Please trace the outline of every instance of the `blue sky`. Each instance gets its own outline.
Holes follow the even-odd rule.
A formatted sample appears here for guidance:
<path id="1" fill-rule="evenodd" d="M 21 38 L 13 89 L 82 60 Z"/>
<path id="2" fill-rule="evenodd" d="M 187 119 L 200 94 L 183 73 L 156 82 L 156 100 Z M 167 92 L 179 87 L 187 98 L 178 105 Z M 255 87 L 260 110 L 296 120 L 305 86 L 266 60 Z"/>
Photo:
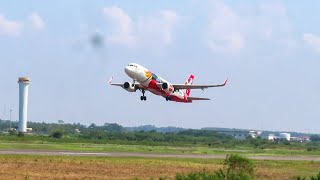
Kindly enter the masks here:
<path id="1" fill-rule="evenodd" d="M 29 111 L 29 121 L 57 122 L 60 118 L 66 122 L 79 122 L 83 124 L 113 122 L 128 126 L 151 124 L 158 126 L 174 126 L 190 128 L 215 127 L 246 128 L 320 133 L 319 109 L 320 105 L 319 61 L 320 57 L 320 27 L 318 23 L 320 1 L 305 2 L 299 1 L 235 1 L 204 0 L 170 1 L 84 1 L 52 1 L 48 2 L 36 1 L 21 2 L 13 0 L 2 2 L 0 8 L 0 79 L 0 118 L 4 118 L 4 105 L 7 109 L 6 115 L 8 119 L 9 108 L 13 108 L 13 119 L 18 119 L 18 77 L 27 76 L 31 77 Z M 195 83 L 222 83 L 228 76 L 229 82 L 228 87 L 199 91 L 192 91 L 192 96 L 209 97 L 212 101 L 189 104 L 169 103 L 162 98 L 147 93 L 148 102 L 140 102 L 140 93 L 130 93 L 116 87 L 109 87 L 106 82 L 113 75 L 115 82 L 131 81 L 122 70 L 129 62 L 136 62 L 148 68 L 153 72 L 175 83 L 183 83 L 192 72 L 196 76 Z M 102 38 L 103 45 L 96 47 L 90 39 L 96 35 Z"/>

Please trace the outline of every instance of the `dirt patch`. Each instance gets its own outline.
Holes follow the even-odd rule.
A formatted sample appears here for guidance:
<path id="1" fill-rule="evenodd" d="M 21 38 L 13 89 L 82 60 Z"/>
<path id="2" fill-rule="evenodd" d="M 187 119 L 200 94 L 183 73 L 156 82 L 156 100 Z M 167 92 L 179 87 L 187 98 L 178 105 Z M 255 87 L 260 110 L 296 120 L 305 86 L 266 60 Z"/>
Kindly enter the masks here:
<path id="1" fill-rule="evenodd" d="M 97 160 L 97 159 L 92 160 L 71 158 L 64 159 L 63 157 L 42 158 L 5 158 L 0 160 L 0 178 L 3 179 L 74 179 L 132 179 L 138 177 L 144 179 L 149 179 L 152 177 L 157 178 L 162 177 L 173 178 L 178 173 L 184 173 L 201 170 L 206 167 L 209 170 L 214 170 L 220 168 L 220 164 L 206 165 L 195 163 L 169 161 L 158 159 L 113 159 L 106 158 Z"/>
<path id="2" fill-rule="evenodd" d="M 177 173 L 184 173 L 200 171 L 205 168 L 209 171 L 213 171 L 219 169 L 223 160 L 201 159 L 185 159 L 163 158 L 121 157 L 91 157 L 57 156 L 43 156 L 21 155 L 2 155 L 0 158 L 0 179 L 28 179 L 32 180 L 43 179 L 132 179 L 137 178 L 146 179 L 164 177 L 169 179 L 173 179 Z M 256 162 L 255 174 L 257 179 L 291 179 L 295 176 L 300 175 L 305 176 L 314 175 L 319 172 L 320 166 L 320 162 L 306 161 L 257 161 Z"/>

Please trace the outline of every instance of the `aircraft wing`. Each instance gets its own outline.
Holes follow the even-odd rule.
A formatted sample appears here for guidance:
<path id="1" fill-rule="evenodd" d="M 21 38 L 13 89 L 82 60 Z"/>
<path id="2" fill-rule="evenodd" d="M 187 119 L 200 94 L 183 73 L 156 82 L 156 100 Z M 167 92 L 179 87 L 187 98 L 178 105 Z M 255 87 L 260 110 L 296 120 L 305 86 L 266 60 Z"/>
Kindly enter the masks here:
<path id="1" fill-rule="evenodd" d="M 209 98 L 205 98 L 193 97 L 187 97 L 187 100 L 211 100 Z"/>
<path id="2" fill-rule="evenodd" d="M 173 84 L 172 86 L 176 89 L 202 89 L 202 90 L 207 88 L 216 87 L 221 87 L 226 85 L 228 80 L 228 78 L 223 84 L 213 85 L 193 85 L 177 84 Z"/>
<path id="3" fill-rule="evenodd" d="M 110 85 L 123 87 L 125 85 L 123 83 L 119 84 L 121 83 L 109 83 Z"/>
<path id="4" fill-rule="evenodd" d="M 123 83 L 119 84 L 121 83 L 110 83 L 110 85 L 117 86 L 124 88 L 124 84 Z M 138 89 L 143 89 L 143 86 L 140 84 L 136 84 L 138 83 L 134 84 L 137 90 Z"/>
<path id="5" fill-rule="evenodd" d="M 118 86 L 123 87 L 124 85 L 124 83 L 112 83 L 112 82 L 114 78 L 115 77 L 111 77 L 109 81 L 108 82 L 109 85 Z"/>
<path id="6" fill-rule="evenodd" d="M 115 86 L 118 86 L 124 88 L 124 83 L 112 83 L 113 79 L 113 76 L 108 82 L 108 84 Z M 135 85 L 136 89 L 143 89 L 143 86 L 141 84 L 137 83 L 133 84 Z"/>

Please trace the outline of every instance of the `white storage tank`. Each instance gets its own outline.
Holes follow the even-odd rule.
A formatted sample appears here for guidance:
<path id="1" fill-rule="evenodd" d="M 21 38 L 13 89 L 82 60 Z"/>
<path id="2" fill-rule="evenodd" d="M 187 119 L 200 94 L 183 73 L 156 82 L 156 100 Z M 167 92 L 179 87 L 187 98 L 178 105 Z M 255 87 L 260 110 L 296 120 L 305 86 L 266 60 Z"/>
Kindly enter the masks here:
<path id="1" fill-rule="evenodd" d="M 280 133 L 279 136 L 280 139 L 286 139 L 286 140 L 290 141 L 291 136 L 290 133 Z"/>

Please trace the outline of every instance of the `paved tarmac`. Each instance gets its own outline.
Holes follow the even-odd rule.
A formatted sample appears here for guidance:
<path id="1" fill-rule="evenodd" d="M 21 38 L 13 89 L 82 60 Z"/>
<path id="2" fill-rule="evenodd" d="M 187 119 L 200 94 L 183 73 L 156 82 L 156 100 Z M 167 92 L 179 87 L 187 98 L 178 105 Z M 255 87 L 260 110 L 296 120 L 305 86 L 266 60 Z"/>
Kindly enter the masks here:
<path id="1" fill-rule="evenodd" d="M 88 152 L 68 151 L 46 150 L 0 150 L 0 155 L 10 154 L 12 155 L 16 154 L 17 155 L 37 155 L 60 156 L 86 156 L 109 157 L 135 157 L 158 158 L 188 158 L 209 159 L 223 159 L 227 156 L 223 155 L 207 155 L 185 154 L 159 154 L 143 153 L 121 152 Z M 290 161 L 320 161 L 320 156 L 300 156 L 296 155 L 292 156 L 280 156 L 248 155 L 244 155 L 250 159 L 259 160 L 267 160 Z"/>

